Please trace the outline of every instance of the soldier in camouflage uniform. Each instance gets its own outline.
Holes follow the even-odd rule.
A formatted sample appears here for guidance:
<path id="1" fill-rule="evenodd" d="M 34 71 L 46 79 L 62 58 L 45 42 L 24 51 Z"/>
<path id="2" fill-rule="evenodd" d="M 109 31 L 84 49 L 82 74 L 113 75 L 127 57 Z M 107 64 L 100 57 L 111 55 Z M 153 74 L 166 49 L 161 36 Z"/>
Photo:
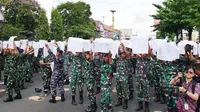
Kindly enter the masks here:
<path id="1" fill-rule="evenodd" d="M 69 71 L 72 69 L 70 68 L 71 67 L 71 63 L 72 63 L 72 54 L 66 50 L 65 50 L 65 53 L 64 53 L 64 76 L 65 76 L 65 80 L 64 80 L 65 81 L 65 84 L 69 84 Z M 66 48 L 65 48 L 66 49 Z"/>
<path id="2" fill-rule="evenodd" d="M 25 63 L 26 57 L 25 59 L 26 55 L 27 54 L 24 54 L 20 53 L 18 57 L 19 57 L 18 60 L 19 67 L 18 65 L 19 69 L 18 67 L 19 71 L 18 69 L 19 73 L 19 80 L 20 78 L 19 82 L 19 86 L 21 89 L 25 89 L 24 84 L 25 84 L 26 74 L 26 70 Z"/>
<path id="3" fill-rule="evenodd" d="M 54 63 L 54 66 L 51 78 L 51 82 L 50 86 L 52 98 L 48 101 L 51 103 L 56 103 L 56 98 L 55 100 L 56 95 L 57 87 L 58 86 L 61 96 L 61 101 L 63 102 L 65 101 L 64 92 L 64 75 L 63 70 L 64 72 L 63 68 L 64 69 L 63 65 L 64 59 L 62 52 L 63 54 L 63 52 L 58 46 L 57 51 L 56 55 L 55 56 L 51 50 L 50 50 L 48 45 L 46 43 L 46 46 L 48 50 L 48 52 L 50 56 Z"/>
<path id="4" fill-rule="evenodd" d="M 103 64 L 102 62 L 101 69 L 101 88 L 102 92 L 101 97 L 101 112 L 113 112 L 112 102 L 111 95 L 112 77 L 112 74 L 113 70 L 112 65 L 113 67 L 113 63 L 110 63 L 109 61 L 111 57 L 108 56 L 108 54 L 105 54 Z"/>
<path id="5" fill-rule="evenodd" d="M 13 97 L 13 89 L 17 95 L 13 98 L 16 99 L 22 99 L 22 97 L 20 93 L 20 90 L 18 84 L 18 79 L 19 81 L 18 76 L 17 66 L 18 62 L 17 64 L 17 59 L 16 52 L 17 54 L 17 49 L 12 49 L 8 57 L 6 63 L 7 61 L 7 67 L 9 68 L 5 68 L 9 70 L 6 70 L 10 72 L 7 74 L 8 78 L 7 76 L 6 91 L 8 96 L 9 97 L 3 100 L 5 102 L 12 102 L 13 100 L 12 95 Z"/>
<path id="6" fill-rule="evenodd" d="M 88 112 L 93 112 L 95 111 L 97 107 L 96 102 L 95 89 L 94 91 L 95 84 L 94 69 L 94 60 L 92 58 L 92 53 L 88 52 L 85 52 L 85 58 L 83 64 L 83 72 L 85 79 L 87 91 L 87 95 L 90 101 L 90 105 L 89 105 L 87 110 L 85 111 Z"/>
<path id="7" fill-rule="evenodd" d="M 73 63 L 72 67 L 71 80 L 70 84 L 72 99 L 72 105 L 77 105 L 75 98 L 76 92 L 76 86 L 78 86 L 79 93 L 80 97 L 80 101 L 79 104 L 82 104 L 83 102 L 83 83 L 84 81 L 82 71 L 82 66 L 81 68 L 82 64 L 83 58 L 80 52 L 77 52 L 75 56 L 72 57 L 73 60 L 72 65 Z"/>
<path id="8" fill-rule="evenodd" d="M 44 56 L 42 56 L 41 59 L 40 63 L 42 76 L 44 93 L 46 94 L 50 92 L 50 84 L 52 72 L 50 65 L 52 61 L 50 57 L 51 56 L 48 56 L 44 58 Z"/>
<path id="9" fill-rule="evenodd" d="M 100 93 L 100 79 L 101 75 L 100 70 L 101 63 L 100 63 L 101 61 L 100 57 L 100 53 L 95 53 L 94 57 L 94 61 L 95 65 L 94 69 L 96 84 L 96 94 Z"/>
<path id="10" fill-rule="evenodd" d="M 178 95 L 178 88 L 176 87 L 174 87 L 170 85 L 170 81 L 175 77 L 176 77 L 176 73 L 177 75 L 178 73 L 175 63 L 169 62 L 166 63 L 166 64 L 164 81 L 162 85 L 163 85 L 165 98 L 166 99 L 166 103 L 168 107 L 168 112 L 173 112 L 173 111 L 175 112 L 176 109 L 177 111 L 176 106 L 176 102 Z"/>
<path id="11" fill-rule="evenodd" d="M 128 53 L 126 58 L 128 59 L 126 59 L 127 65 L 126 63 L 127 67 L 126 68 L 128 69 L 127 74 L 128 72 L 128 77 L 129 91 L 129 100 L 132 100 L 133 98 L 134 87 L 133 86 L 133 82 L 132 69 L 133 65 L 131 61 L 131 59 L 132 49 L 128 48 L 126 48 Z"/>
<path id="12" fill-rule="evenodd" d="M 116 108 L 117 106 L 121 106 L 122 104 L 122 98 L 124 99 L 124 103 L 123 108 L 126 109 L 128 108 L 129 92 L 128 77 L 127 68 L 126 55 L 124 49 L 124 48 L 123 46 L 121 50 L 120 48 L 119 59 L 118 57 L 116 61 L 117 65 L 117 70 L 118 68 L 117 72 L 116 77 L 117 86 L 116 84 L 117 94 L 118 100 L 116 104 L 115 103 Z"/>
<path id="13" fill-rule="evenodd" d="M 31 55 L 30 54 L 26 54 L 25 64 L 26 72 L 26 77 L 25 75 L 26 79 L 26 82 L 32 83 L 34 81 L 31 80 L 32 76 L 32 71 L 31 64 L 30 60 L 31 62 Z"/>
<path id="14" fill-rule="evenodd" d="M 136 66 L 137 65 L 136 81 L 136 87 L 137 95 L 137 99 L 139 103 L 138 107 L 134 110 L 137 111 L 139 111 L 143 109 L 143 102 L 145 102 L 145 112 L 149 112 L 149 108 L 150 94 L 149 96 L 150 83 L 148 77 L 148 73 L 147 73 L 149 70 L 149 61 L 147 57 L 147 55 L 143 55 L 145 54 L 141 55 L 142 56 L 138 58 L 137 62 Z"/>

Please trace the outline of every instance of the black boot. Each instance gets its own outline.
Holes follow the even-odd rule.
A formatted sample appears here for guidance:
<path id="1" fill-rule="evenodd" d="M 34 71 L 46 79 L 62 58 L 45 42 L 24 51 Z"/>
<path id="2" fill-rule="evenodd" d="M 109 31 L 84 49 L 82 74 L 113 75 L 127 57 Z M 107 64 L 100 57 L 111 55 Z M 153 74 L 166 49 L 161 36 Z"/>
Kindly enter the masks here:
<path id="1" fill-rule="evenodd" d="M 156 97 L 154 101 L 155 102 L 159 102 L 160 100 L 160 95 L 156 95 Z"/>
<path id="2" fill-rule="evenodd" d="M 161 97 L 160 104 L 165 104 L 165 98 L 163 94 Z"/>
<path id="3" fill-rule="evenodd" d="M 100 93 L 100 89 L 102 88 L 98 87 L 96 89 L 96 94 L 99 94 Z"/>
<path id="4" fill-rule="evenodd" d="M 139 102 L 138 105 L 138 106 L 135 110 L 135 111 L 139 111 L 143 109 L 143 102 Z"/>
<path id="5" fill-rule="evenodd" d="M 149 109 L 149 102 L 145 102 L 145 112 L 150 112 Z"/>
<path id="6" fill-rule="evenodd" d="M 21 90 L 26 89 L 24 85 L 25 84 L 21 84 L 20 88 Z"/>
<path id="7" fill-rule="evenodd" d="M 63 93 L 61 96 L 61 102 L 64 102 L 65 101 L 65 97 Z"/>
<path id="8" fill-rule="evenodd" d="M 127 109 L 128 107 L 128 100 L 124 100 L 124 102 L 123 109 Z"/>
<path id="9" fill-rule="evenodd" d="M 116 104 L 114 105 L 117 107 L 122 105 L 122 98 L 118 98 L 118 100 Z"/>
<path id="10" fill-rule="evenodd" d="M 51 103 L 56 103 L 56 101 L 55 96 L 51 96 L 53 97 L 48 101 Z"/>
<path id="11" fill-rule="evenodd" d="M 73 95 L 72 98 L 72 105 L 76 106 L 77 104 L 75 99 L 75 95 Z"/>
<path id="12" fill-rule="evenodd" d="M 129 100 L 132 100 L 133 98 L 133 92 L 130 92 L 129 96 Z"/>
<path id="13" fill-rule="evenodd" d="M 84 111 L 86 112 L 95 112 L 96 110 L 96 104 L 92 104 L 92 105 L 87 107 L 89 108 Z"/>
<path id="14" fill-rule="evenodd" d="M 16 99 L 22 99 L 22 97 L 20 93 L 19 93 L 13 98 Z"/>
<path id="15" fill-rule="evenodd" d="M 7 102 L 12 102 L 13 100 L 12 95 L 9 95 L 8 98 L 7 98 L 2 101 Z"/>
<path id="16" fill-rule="evenodd" d="M 83 104 L 83 92 L 80 92 L 80 99 L 79 104 Z"/>

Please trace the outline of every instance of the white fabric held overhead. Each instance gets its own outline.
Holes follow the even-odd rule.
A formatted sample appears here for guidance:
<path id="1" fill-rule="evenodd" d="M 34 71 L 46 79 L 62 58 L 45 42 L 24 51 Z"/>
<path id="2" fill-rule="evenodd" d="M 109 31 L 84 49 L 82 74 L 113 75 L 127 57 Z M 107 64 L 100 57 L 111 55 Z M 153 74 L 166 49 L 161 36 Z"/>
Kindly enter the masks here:
<path id="1" fill-rule="evenodd" d="M 33 42 L 34 55 L 36 57 L 38 57 L 39 44 L 38 42 Z"/>
<path id="2" fill-rule="evenodd" d="M 131 38 L 132 44 L 132 48 L 133 54 L 148 54 L 148 38 L 146 37 L 133 37 Z"/>
<path id="3" fill-rule="evenodd" d="M 83 40 L 83 47 L 84 51 L 91 51 L 92 50 L 91 45 L 91 44 L 90 40 Z"/>
<path id="4" fill-rule="evenodd" d="M 16 36 L 11 36 L 8 41 L 9 46 L 8 44 L 8 46 L 10 49 L 14 49 L 14 39 L 18 37 Z"/>
<path id="5" fill-rule="evenodd" d="M 8 46 L 8 41 L 3 41 L 3 48 L 7 48 Z"/>
<path id="6" fill-rule="evenodd" d="M 82 52 L 83 46 L 83 39 L 79 38 L 71 37 L 68 39 L 68 51 L 75 52 Z"/>

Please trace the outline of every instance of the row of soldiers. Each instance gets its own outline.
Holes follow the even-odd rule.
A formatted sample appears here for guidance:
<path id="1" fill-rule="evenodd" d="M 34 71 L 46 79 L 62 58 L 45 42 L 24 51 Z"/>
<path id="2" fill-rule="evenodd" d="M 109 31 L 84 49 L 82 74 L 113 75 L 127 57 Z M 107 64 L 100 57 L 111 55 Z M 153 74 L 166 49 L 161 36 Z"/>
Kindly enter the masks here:
<path id="1" fill-rule="evenodd" d="M 4 79 L 4 84 L 6 87 L 6 91 L 8 96 L 5 100 L 4 98 L 4 102 L 9 102 L 13 101 L 13 91 L 17 94 L 14 98 L 15 99 L 21 99 L 22 97 L 20 91 L 21 89 L 25 89 L 25 83 L 33 83 L 32 79 L 33 75 L 33 73 L 37 73 L 38 72 L 39 62 L 38 58 L 34 57 L 32 48 L 27 46 L 24 50 L 19 47 L 15 47 L 17 46 L 15 44 L 14 49 L 7 48 L 3 49 L 4 65 L 4 73 L 3 71 Z"/>

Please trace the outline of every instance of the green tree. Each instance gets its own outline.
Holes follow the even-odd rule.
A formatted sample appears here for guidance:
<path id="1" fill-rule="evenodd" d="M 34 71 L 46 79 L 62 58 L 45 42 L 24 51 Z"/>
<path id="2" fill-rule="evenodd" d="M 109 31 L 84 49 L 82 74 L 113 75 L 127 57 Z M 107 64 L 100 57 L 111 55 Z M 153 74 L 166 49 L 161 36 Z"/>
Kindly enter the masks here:
<path id="1" fill-rule="evenodd" d="M 47 17 L 45 12 L 43 11 L 42 10 L 39 14 L 39 19 L 38 17 L 39 22 L 38 20 L 38 26 L 36 30 L 36 39 L 41 40 L 39 39 L 44 39 L 45 40 L 49 39 L 50 33 L 50 31 Z"/>
<path id="2" fill-rule="evenodd" d="M 7 40 L 12 36 L 20 36 L 20 34 L 21 28 L 17 28 L 9 24 L 5 24 L 3 28 L 1 29 L 0 36 L 2 40 Z"/>
<path id="3" fill-rule="evenodd" d="M 64 32 L 63 25 L 63 21 L 62 17 L 59 13 L 58 9 L 56 8 L 52 10 L 51 17 L 51 31 L 52 33 L 51 34 L 54 39 L 58 41 L 59 40 L 63 40 Z"/>
<path id="4" fill-rule="evenodd" d="M 75 36 L 81 38 L 88 39 L 95 36 L 94 30 L 95 28 L 95 22 L 91 19 L 90 18 L 91 14 L 92 14 L 90 10 L 90 5 L 87 4 L 83 2 L 76 2 L 78 3 L 71 2 L 67 2 L 63 4 L 62 4 L 57 7 L 59 11 L 59 12 L 63 19 L 64 29 L 64 36 L 66 37 Z"/>

